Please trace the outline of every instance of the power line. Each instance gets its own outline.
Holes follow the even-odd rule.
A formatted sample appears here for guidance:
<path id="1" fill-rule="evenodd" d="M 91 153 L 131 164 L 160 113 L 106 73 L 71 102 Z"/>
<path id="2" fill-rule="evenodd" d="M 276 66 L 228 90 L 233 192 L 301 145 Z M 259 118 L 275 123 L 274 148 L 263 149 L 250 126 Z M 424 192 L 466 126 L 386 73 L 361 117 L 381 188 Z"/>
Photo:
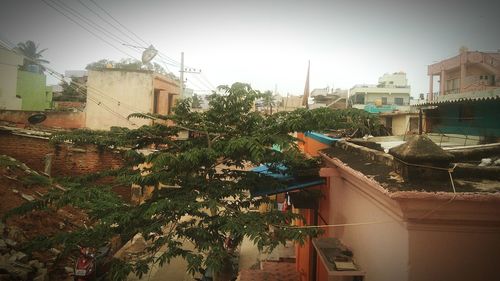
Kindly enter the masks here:
<path id="1" fill-rule="evenodd" d="M 91 96 L 84 92 L 83 92 L 82 88 L 76 87 L 70 83 L 68 83 L 68 86 L 76 91 L 81 94 L 87 97 L 87 100 L 89 100 L 101 107 L 115 116 L 125 120 L 134 126 L 138 126 L 137 125 L 121 114 L 115 111 L 101 101 Z M 60 77 L 58 76 L 61 74 L 55 75 L 53 72 L 49 71 L 49 74 L 62 82 L 66 82 Z"/>
<path id="2" fill-rule="evenodd" d="M 213 88 L 208 85 L 195 74 L 197 73 L 195 73 L 192 75 L 190 76 L 192 77 L 198 81 L 202 86 L 203 84 L 203 88 L 205 88 L 209 90 L 214 90 Z"/>
<path id="3" fill-rule="evenodd" d="M 80 4 L 86 8 L 98 17 L 103 21 L 114 28 L 116 30 L 131 40 L 136 44 L 140 45 L 143 44 L 139 42 L 128 34 L 124 32 L 119 28 L 115 25 L 100 15 L 100 14 L 80 0 L 77 0 Z"/>
<path id="4" fill-rule="evenodd" d="M 132 31 L 125 26 L 115 18 L 108 12 L 102 7 L 93 0 L 88 0 L 90 1 L 97 7 L 100 9 L 123 28 L 132 34 L 146 45 L 150 45 L 148 43 Z"/>
<path id="5" fill-rule="evenodd" d="M 124 41 L 120 38 L 100 25 L 94 21 L 85 16 L 81 13 L 67 5 L 62 1 L 60 0 L 49 0 L 56 4 L 61 8 L 68 12 L 89 26 L 93 28 L 98 31 L 102 32 L 104 34 L 120 44 L 121 44 L 126 41 Z"/>
<path id="6" fill-rule="evenodd" d="M 107 98 L 113 101 L 117 102 L 118 105 L 124 105 L 124 107 L 128 107 L 128 109 L 134 112 L 139 112 L 144 114 L 144 112 L 126 104 L 116 99 L 109 96 L 101 90 L 97 88 L 88 86 L 75 81 L 73 81 L 73 83 L 83 88 L 89 88 L 94 90 L 98 93 L 97 94 L 104 98 Z M 21 54 L 18 55 L 24 56 L 23 57 L 23 58 L 43 67 L 46 68 L 49 73 L 52 76 L 61 81 L 67 82 L 64 79 L 64 75 L 47 66 L 41 64 L 32 59 Z M 13 48 L 4 43 L 4 48 L 5 46 L 8 50 L 18 54 L 17 52 L 14 51 Z M 82 93 L 83 95 L 87 95 L 88 94 Z"/>
<path id="7" fill-rule="evenodd" d="M 201 77 L 214 89 L 216 89 L 216 88 L 208 79 L 203 73 L 200 73 Z"/>
<path id="8" fill-rule="evenodd" d="M 48 6 L 50 7 L 61 14 L 68 19 L 96 37 L 97 38 L 122 53 L 132 58 L 136 59 L 131 55 L 118 48 L 114 45 L 97 34 L 93 32 L 93 31 L 82 25 L 77 21 L 72 18 L 62 11 L 50 4 L 45 0 L 40 0 L 43 2 Z"/>

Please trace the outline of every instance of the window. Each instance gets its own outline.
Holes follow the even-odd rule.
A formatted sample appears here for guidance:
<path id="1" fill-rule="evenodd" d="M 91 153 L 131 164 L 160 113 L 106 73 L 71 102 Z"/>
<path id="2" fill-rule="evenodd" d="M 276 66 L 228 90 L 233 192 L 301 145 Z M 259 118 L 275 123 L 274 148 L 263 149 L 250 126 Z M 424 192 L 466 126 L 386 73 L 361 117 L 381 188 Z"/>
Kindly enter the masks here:
<path id="1" fill-rule="evenodd" d="M 404 98 L 396 98 L 398 97 L 394 98 L 394 103 L 397 105 L 403 105 L 404 103 Z"/>
<path id="2" fill-rule="evenodd" d="M 365 103 L 365 99 L 364 94 L 356 94 L 355 97 L 355 104 L 363 104 Z"/>
<path id="3" fill-rule="evenodd" d="M 387 105 L 387 97 L 383 97 L 381 98 L 382 102 L 382 105 Z"/>

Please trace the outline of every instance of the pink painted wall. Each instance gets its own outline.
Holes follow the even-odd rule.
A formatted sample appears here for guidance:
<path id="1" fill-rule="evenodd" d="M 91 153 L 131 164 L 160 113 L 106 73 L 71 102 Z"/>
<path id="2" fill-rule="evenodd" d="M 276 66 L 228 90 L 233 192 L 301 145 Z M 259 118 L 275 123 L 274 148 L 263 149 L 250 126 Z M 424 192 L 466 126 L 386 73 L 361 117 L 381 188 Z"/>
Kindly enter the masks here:
<path id="1" fill-rule="evenodd" d="M 330 194 L 331 209 L 329 213 L 330 219 L 328 224 L 341 224 L 367 222 L 380 222 L 382 223 L 356 226 L 335 227 L 330 229 L 331 236 L 338 238 L 353 251 L 355 260 L 366 273 L 365 281 L 409 280 L 409 257 L 408 234 L 404 224 L 397 221 L 397 216 L 381 204 L 373 200 L 372 196 L 358 189 L 356 185 L 362 184 L 353 175 L 343 175 L 343 177 L 331 177 Z"/>
<path id="2" fill-rule="evenodd" d="M 352 249 L 357 262 L 366 273 L 365 281 L 400 280 L 452 280 L 456 281 L 479 280 L 500 280 L 500 271 L 498 264 L 500 257 L 500 196 L 496 194 L 460 194 L 450 203 L 441 208 L 437 208 L 453 196 L 449 193 L 399 192 L 388 192 L 377 183 L 367 178 L 362 174 L 342 165 L 339 160 L 327 160 L 329 166 L 335 167 L 340 174 L 330 178 L 330 196 L 329 224 L 338 224 L 368 222 L 372 224 L 354 226 L 332 227 L 329 234 L 340 239 L 346 245 Z M 433 211 L 432 215 L 422 219 L 423 215 Z"/>

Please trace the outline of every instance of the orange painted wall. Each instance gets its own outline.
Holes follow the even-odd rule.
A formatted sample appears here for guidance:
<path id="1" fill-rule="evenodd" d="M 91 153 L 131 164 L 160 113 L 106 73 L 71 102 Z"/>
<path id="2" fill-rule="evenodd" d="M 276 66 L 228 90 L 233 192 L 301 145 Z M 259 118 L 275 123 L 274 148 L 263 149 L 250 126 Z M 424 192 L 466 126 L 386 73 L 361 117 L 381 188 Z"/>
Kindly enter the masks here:
<path id="1" fill-rule="evenodd" d="M 300 281 L 309 281 L 310 279 L 309 277 L 311 268 L 312 252 L 313 247 L 310 239 L 307 239 L 303 245 L 296 244 L 296 268 L 300 275 Z M 307 226 L 308 225 L 312 224 L 313 220 L 313 210 L 306 209 L 308 210 L 300 210 L 300 214 L 305 218 Z"/>
<path id="2" fill-rule="evenodd" d="M 306 137 L 304 133 L 297 133 L 297 138 L 302 141 L 298 142 L 299 149 L 308 154 L 312 156 L 319 156 L 318 151 L 326 148 L 330 147 L 330 145 L 322 143 L 312 138 L 307 136 Z"/>
<path id="3" fill-rule="evenodd" d="M 312 260 L 314 248 L 310 239 L 303 245 L 296 244 L 296 267 L 301 277 L 301 281 L 309 281 L 311 272 Z M 314 189 L 318 189 L 322 191 L 323 197 L 320 199 L 318 212 L 327 223 L 329 220 L 329 195 L 328 182 L 326 183 L 328 184 L 312 188 Z M 328 278 L 326 270 L 317 257 L 316 270 L 316 281 L 327 281 Z M 306 225 L 314 225 L 314 210 L 310 209 L 300 210 L 300 214 L 306 219 Z M 322 225 L 326 224 L 318 216 L 318 224 Z M 328 236 L 329 232 L 326 227 L 322 236 Z"/>
<path id="4" fill-rule="evenodd" d="M 319 156 L 318 151 L 326 148 L 330 147 L 330 145 L 322 143 L 312 138 L 306 136 L 305 139 L 305 152 L 312 156 Z"/>

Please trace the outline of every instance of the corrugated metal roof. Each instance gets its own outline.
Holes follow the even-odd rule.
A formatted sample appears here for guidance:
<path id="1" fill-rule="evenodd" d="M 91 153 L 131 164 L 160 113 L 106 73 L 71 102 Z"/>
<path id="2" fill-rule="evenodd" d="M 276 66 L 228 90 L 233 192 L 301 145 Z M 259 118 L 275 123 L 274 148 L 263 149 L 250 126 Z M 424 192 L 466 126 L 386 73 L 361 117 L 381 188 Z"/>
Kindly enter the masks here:
<path id="1" fill-rule="evenodd" d="M 416 107 L 432 105 L 455 103 L 467 101 L 472 101 L 495 100 L 500 100 L 500 88 L 487 91 L 470 92 L 455 94 L 451 94 L 437 97 L 434 101 L 428 101 L 414 105 L 411 105 Z"/>

